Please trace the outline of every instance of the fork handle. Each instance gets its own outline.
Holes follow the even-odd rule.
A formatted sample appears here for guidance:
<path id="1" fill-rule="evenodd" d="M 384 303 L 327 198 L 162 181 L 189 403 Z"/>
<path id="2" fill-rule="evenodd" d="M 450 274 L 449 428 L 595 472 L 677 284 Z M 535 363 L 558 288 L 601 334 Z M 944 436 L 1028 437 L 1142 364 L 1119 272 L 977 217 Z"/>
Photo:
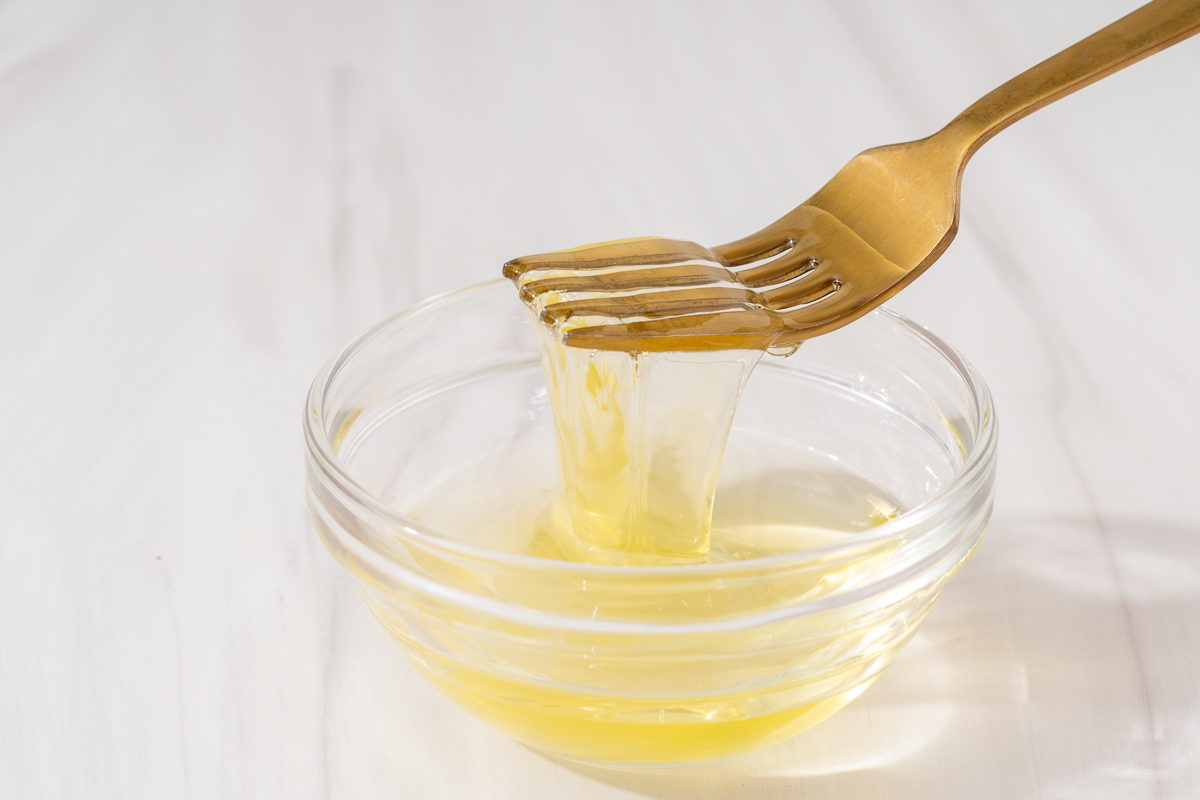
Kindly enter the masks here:
<path id="1" fill-rule="evenodd" d="M 1200 0 L 1153 0 L 1124 17 L 1019 75 L 984 96 L 947 125 L 935 138 L 949 137 L 954 140 L 963 163 L 981 146 L 1000 131 L 1029 114 L 1081 88 L 1180 41 L 1200 31 Z"/>

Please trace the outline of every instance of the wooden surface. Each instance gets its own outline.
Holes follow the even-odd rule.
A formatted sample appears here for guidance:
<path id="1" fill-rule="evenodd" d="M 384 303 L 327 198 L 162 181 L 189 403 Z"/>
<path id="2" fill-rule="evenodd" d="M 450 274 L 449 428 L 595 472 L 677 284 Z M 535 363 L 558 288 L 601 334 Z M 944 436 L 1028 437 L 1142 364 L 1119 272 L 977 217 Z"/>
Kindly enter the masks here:
<path id="1" fill-rule="evenodd" d="M 1054 105 L 1004 133 L 975 156 L 964 178 L 962 231 L 945 257 L 892 303 L 961 349 L 990 381 L 1002 424 L 995 524 L 973 561 L 953 580 L 915 641 L 872 689 L 838 716 L 785 745 L 711 766 L 659 772 L 611 771 L 561 763 L 506 740 L 450 705 L 406 666 L 309 528 L 303 503 L 300 416 L 304 394 L 317 368 L 361 328 L 423 297 L 493 277 L 511 256 L 638 234 L 725 242 L 791 209 L 862 148 L 926 135 L 995 85 L 1133 9 L 1119 0 L 516 3 L 52 2 L 12 0 L 0 6 L 0 392 L 7 441 L 0 480 L 0 796 L 7 798 L 963 798 L 1192 798 L 1200 795 L 1200 431 L 1196 399 L 1200 392 L 1200 41 L 1187 41 Z"/>

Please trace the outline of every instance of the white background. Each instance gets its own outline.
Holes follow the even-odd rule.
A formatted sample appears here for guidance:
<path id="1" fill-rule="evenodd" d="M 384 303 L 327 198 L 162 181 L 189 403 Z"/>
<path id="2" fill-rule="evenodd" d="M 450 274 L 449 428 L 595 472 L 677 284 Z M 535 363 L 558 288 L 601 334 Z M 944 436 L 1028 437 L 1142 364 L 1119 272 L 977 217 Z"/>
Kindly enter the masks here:
<path id="1" fill-rule="evenodd" d="M 1136 0 L 672 2 L 79 2 L 11 0 L 0 5 L 0 595 L 0 796 L 7 798 L 1067 798 L 1192 798 L 1200 796 L 1200 431 L 1200 156 L 1200 38 L 1186 42 L 1043 110 L 987 144 L 966 171 L 961 234 L 943 259 L 892 304 L 960 348 L 991 382 L 1003 430 L 995 523 L 975 558 L 952 582 L 914 642 L 870 691 L 830 721 L 782 746 L 710 766 L 662 772 L 602 771 L 544 757 L 490 731 L 427 687 L 386 639 L 309 527 L 304 507 L 300 417 L 306 387 L 322 363 L 363 327 L 426 296 L 494 277 L 507 257 L 637 234 L 669 235 L 716 245 L 756 230 L 796 205 L 862 148 L 926 136 L 992 87 L 1132 9 Z"/>

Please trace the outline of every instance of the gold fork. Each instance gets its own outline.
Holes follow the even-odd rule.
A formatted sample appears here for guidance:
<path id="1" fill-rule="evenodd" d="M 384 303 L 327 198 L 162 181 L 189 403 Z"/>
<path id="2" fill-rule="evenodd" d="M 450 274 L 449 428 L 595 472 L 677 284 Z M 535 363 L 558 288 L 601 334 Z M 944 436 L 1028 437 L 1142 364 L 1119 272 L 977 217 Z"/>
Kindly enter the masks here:
<path id="1" fill-rule="evenodd" d="M 545 323 L 558 326 L 568 346 L 625 351 L 677 351 L 721 348 L 794 349 L 801 341 L 832 331 L 871 311 L 906 286 L 941 256 L 958 231 L 960 178 L 970 156 L 992 136 L 1033 111 L 1200 31 L 1200 0 L 1155 0 L 1018 76 L 981 98 L 937 133 L 922 140 L 870 149 L 854 158 L 802 205 L 758 233 L 711 250 L 690 242 L 653 238 L 624 240 L 516 259 L 505 264 L 504 274 L 520 286 L 521 295 Z"/>

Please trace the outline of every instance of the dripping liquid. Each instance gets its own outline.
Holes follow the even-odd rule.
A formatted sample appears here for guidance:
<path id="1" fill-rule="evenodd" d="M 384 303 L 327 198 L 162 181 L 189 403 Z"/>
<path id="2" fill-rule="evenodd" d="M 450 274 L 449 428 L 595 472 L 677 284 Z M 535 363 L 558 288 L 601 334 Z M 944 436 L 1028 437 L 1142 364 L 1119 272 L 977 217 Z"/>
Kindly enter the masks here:
<path id="1" fill-rule="evenodd" d="M 558 450 L 557 469 L 546 470 L 543 450 L 532 452 L 515 443 L 475 459 L 404 502 L 404 511 L 429 527 L 500 551 L 551 559 L 639 567 L 755 560 L 845 541 L 896 516 L 900 502 L 829 455 L 796 444 L 743 433 L 727 440 L 739 397 L 762 353 L 757 351 L 632 354 L 571 349 L 535 320 L 545 380 L 545 402 L 553 411 Z M 387 608 L 367 595 L 368 603 L 387 629 L 394 633 L 419 671 L 461 706 L 522 742 L 589 761 L 658 764 L 702 762 L 785 739 L 823 719 L 858 695 L 874 678 L 860 662 L 813 681 L 755 691 L 753 680 L 717 691 L 703 663 L 665 661 L 569 664 L 551 655 L 521 654 L 521 677 L 468 667 L 420 641 Z M 660 591 L 642 581 L 636 598 L 614 585 L 568 592 L 548 583 L 496 586 L 512 602 L 531 605 L 553 595 L 560 613 L 594 619 L 703 622 L 740 603 L 762 609 L 781 608 L 852 586 L 878 571 L 889 553 L 876 547 L 824 567 L 818 563 L 798 578 L 685 597 L 669 609 L 652 601 Z M 742 667 L 748 676 L 780 669 L 769 646 L 758 663 Z M 552 687 L 537 677 L 573 670 L 579 677 Z M 876 635 L 868 629 L 847 636 L 838 647 L 858 648 L 855 638 Z"/>

